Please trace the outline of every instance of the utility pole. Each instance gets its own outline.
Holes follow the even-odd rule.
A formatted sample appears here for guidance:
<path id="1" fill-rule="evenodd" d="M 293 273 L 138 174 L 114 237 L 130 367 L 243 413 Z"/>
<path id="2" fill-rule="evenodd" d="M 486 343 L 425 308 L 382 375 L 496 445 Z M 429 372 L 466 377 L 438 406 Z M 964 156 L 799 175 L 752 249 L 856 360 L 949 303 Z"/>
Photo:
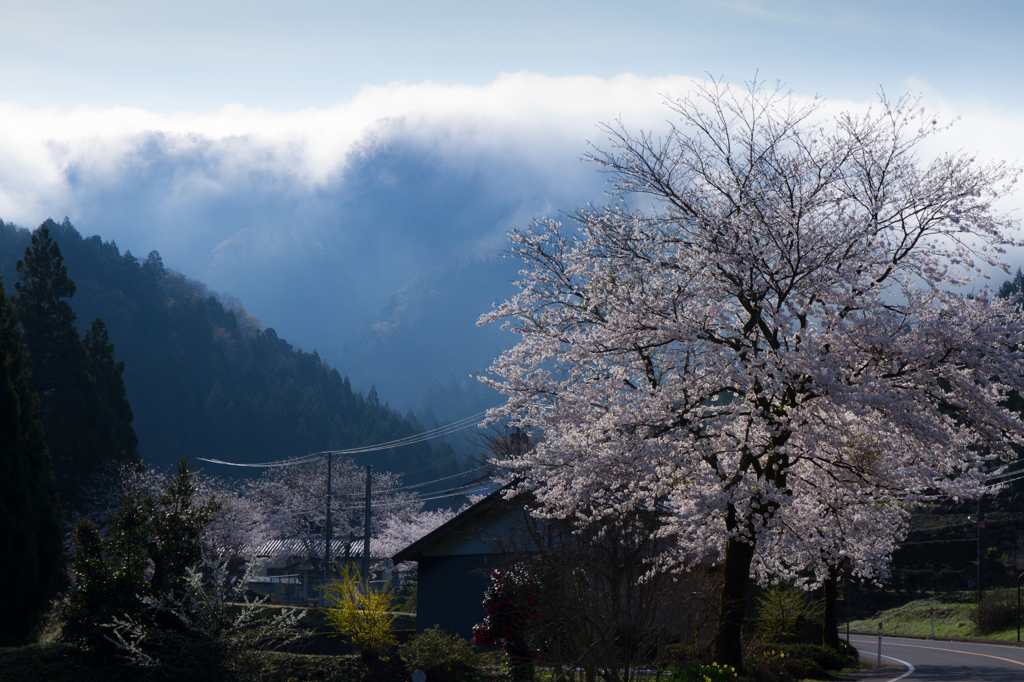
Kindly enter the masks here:
<path id="1" fill-rule="evenodd" d="M 983 593 L 984 549 L 983 537 L 985 526 L 983 507 L 983 495 L 979 497 L 978 504 L 977 537 L 977 591 L 978 589 L 977 603 L 980 605 L 982 601 Z"/>
<path id="2" fill-rule="evenodd" d="M 364 536 L 362 566 L 362 573 L 364 589 L 368 586 L 370 551 L 370 531 L 371 509 L 371 465 L 366 465 L 365 513 Z"/>
<path id="3" fill-rule="evenodd" d="M 332 453 L 327 452 L 327 474 L 326 497 L 326 513 L 325 536 L 324 567 L 324 577 L 323 582 L 325 588 L 329 580 L 330 550 L 332 537 L 332 518 L 331 514 L 332 498 Z"/>

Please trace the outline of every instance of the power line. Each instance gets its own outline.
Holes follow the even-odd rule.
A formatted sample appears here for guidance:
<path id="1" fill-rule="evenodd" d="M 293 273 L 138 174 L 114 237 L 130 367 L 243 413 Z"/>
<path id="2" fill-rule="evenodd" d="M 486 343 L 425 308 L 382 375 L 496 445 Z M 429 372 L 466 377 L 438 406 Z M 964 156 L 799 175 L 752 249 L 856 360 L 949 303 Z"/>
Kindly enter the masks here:
<path id="1" fill-rule="evenodd" d="M 268 462 L 256 463 L 245 463 L 231 462 L 209 458 L 196 458 L 200 461 L 222 465 L 239 467 L 260 468 L 274 468 L 292 466 L 303 464 L 319 460 L 322 456 L 320 452 L 315 454 L 306 455 L 288 459 Z"/>
<path id="2" fill-rule="evenodd" d="M 429 464 L 410 471 L 403 472 L 403 476 L 411 476 L 418 473 L 444 465 L 457 460 L 459 456 L 456 452 L 446 457 L 435 460 Z"/>
<path id="3" fill-rule="evenodd" d="M 1006 471 L 1002 473 L 986 477 L 986 481 L 993 481 L 1000 478 L 1008 477 L 1018 475 L 1024 473 L 1024 469 L 1018 469 L 1013 471 Z"/>
<path id="4" fill-rule="evenodd" d="M 256 463 L 245 463 L 231 462 L 209 458 L 197 458 L 201 461 L 228 466 L 254 468 L 272 468 L 299 465 L 311 462 L 329 454 L 336 455 L 361 454 L 421 443 L 435 438 L 469 428 L 475 422 L 487 413 L 481 412 L 441 427 L 412 436 L 373 445 L 339 450 L 326 450 L 290 459 Z"/>
<path id="5" fill-rule="evenodd" d="M 419 498 L 403 501 L 397 501 L 381 503 L 373 503 L 374 508 L 393 507 L 416 503 L 420 503 L 463 495 L 470 494 L 475 485 L 483 485 L 478 482 L 471 482 L 462 486 L 432 493 L 430 497 Z M 352 511 L 365 509 L 365 505 L 359 505 L 355 506 L 339 508 L 338 511 Z M 480 487 L 481 492 L 487 489 Z"/>
<path id="6" fill-rule="evenodd" d="M 379 444 L 369 446 L 339 450 L 324 451 L 316 454 L 325 454 L 329 451 L 333 454 L 356 454 L 394 448 L 421 442 L 459 431 L 473 426 L 476 421 L 486 415 L 486 410 L 474 415 L 459 420 L 450 424 L 443 426 L 415 435 Z"/>
<path id="7" fill-rule="evenodd" d="M 1009 478 L 989 484 L 987 487 L 1006 484 L 1019 480 L 1024 479 L 1024 471 L 1019 470 L 1011 473 L 1015 475 L 1013 478 Z"/>
<path id="8" fill-rule="evenodd" d="M 443 481 L 464 476 L 486 468 L 487 467 L 481 466 L 463 472 L 421 483 L 388 489 L 388 492 L 394 492 L 407 490 L 426 486 Z"/>

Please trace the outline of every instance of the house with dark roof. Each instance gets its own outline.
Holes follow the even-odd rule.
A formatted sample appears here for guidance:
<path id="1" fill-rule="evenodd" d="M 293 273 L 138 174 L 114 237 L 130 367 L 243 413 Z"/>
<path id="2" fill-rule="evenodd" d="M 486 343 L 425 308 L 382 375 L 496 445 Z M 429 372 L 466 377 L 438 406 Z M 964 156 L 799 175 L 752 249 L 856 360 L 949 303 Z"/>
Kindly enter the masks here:
<path id="1" fill-rule="evenodd" d="M 392 558 L 395 565 L 413 561 L 418 563 L 417 614 L 417 631 L 422 631 L 437 625 L 446 630 L 470 639 L 473 626 L 484 620 L 483 598 L 492 571 L 505 565 L 510 554 L 522 553 L 524 546 L 524 529 L 529 517 L 521 502 L 503 498 L 507 486 L 493 492 L 396 554 Z"/>

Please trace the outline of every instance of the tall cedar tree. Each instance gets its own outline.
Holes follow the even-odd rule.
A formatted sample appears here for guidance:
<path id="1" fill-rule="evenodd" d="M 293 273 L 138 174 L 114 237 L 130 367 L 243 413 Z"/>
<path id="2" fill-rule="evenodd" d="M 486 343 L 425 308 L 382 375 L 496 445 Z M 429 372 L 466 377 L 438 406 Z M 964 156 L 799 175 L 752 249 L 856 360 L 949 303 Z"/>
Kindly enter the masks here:
<path id="1" fill-rule="evenodd" d="M 102 319 L 96 317 L 84 337 L 84 345 L 88 354 L 89 370 L 95 379 L 100 397 L 106 408 L 110 411 L 113 421 L 118 448 L 116 459 L 120 462 L 140 461 L 138 450 L 138 440 L 133 424 L 134 417 L 123 380 L 125 362 L 114 360 L 114 346 L 109 337 L 106 325 Z"/>
<path id="2" fill-rule="evenodd" d="M 81 508 L 83 486 L 91 482 L 105 464 L 140 462 L 130 408 L 117 398 L 124 395 L 124 387 L 101 321 L 93 326 L 89 348 L 80 340 L 75 325 L 76 315 L 66 300 L 75 294 L 76 286 L 68 276 L 59 248 L 45 224 L 35 232 L 22 260 L 18 261 L 17 304 L 31 371 L 30 387 L 40 397 L 47 444 L 51 453 L 61 504 L 67 512 Z M 102 376 L 98 382 L 94 369 Z"/>
<path id="3" fill-rule="evenodd" d="M 54 482 L 52 463 L 44 441 L 42 425 L 38 416 L 38 401 L 29 388 L 29 380 L 16 313 L 0 280 L 0 583 L 7 586 L 0 594 L 0 647 L 23 644 L 31 633 L 32 627 L 61 584 L 63 558 L 60 514 Z"/>

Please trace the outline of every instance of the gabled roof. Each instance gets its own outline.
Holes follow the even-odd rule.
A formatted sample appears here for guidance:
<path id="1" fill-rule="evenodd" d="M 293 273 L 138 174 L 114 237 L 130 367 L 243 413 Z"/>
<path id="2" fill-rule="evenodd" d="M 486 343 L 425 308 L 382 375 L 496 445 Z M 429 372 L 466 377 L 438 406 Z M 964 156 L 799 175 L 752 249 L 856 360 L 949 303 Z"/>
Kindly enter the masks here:
<path id="1" fill-rule="evenodd" d="M 409 545 L 394 555 L 392 559 L 395 564 L 418 560 L 424 549 L 434 544 L 494 507 L 503 501 L 503 493 L 514 484 L 510 482 L 499 488 L 474 504 L 465 509 L 454 517 Z"/>

